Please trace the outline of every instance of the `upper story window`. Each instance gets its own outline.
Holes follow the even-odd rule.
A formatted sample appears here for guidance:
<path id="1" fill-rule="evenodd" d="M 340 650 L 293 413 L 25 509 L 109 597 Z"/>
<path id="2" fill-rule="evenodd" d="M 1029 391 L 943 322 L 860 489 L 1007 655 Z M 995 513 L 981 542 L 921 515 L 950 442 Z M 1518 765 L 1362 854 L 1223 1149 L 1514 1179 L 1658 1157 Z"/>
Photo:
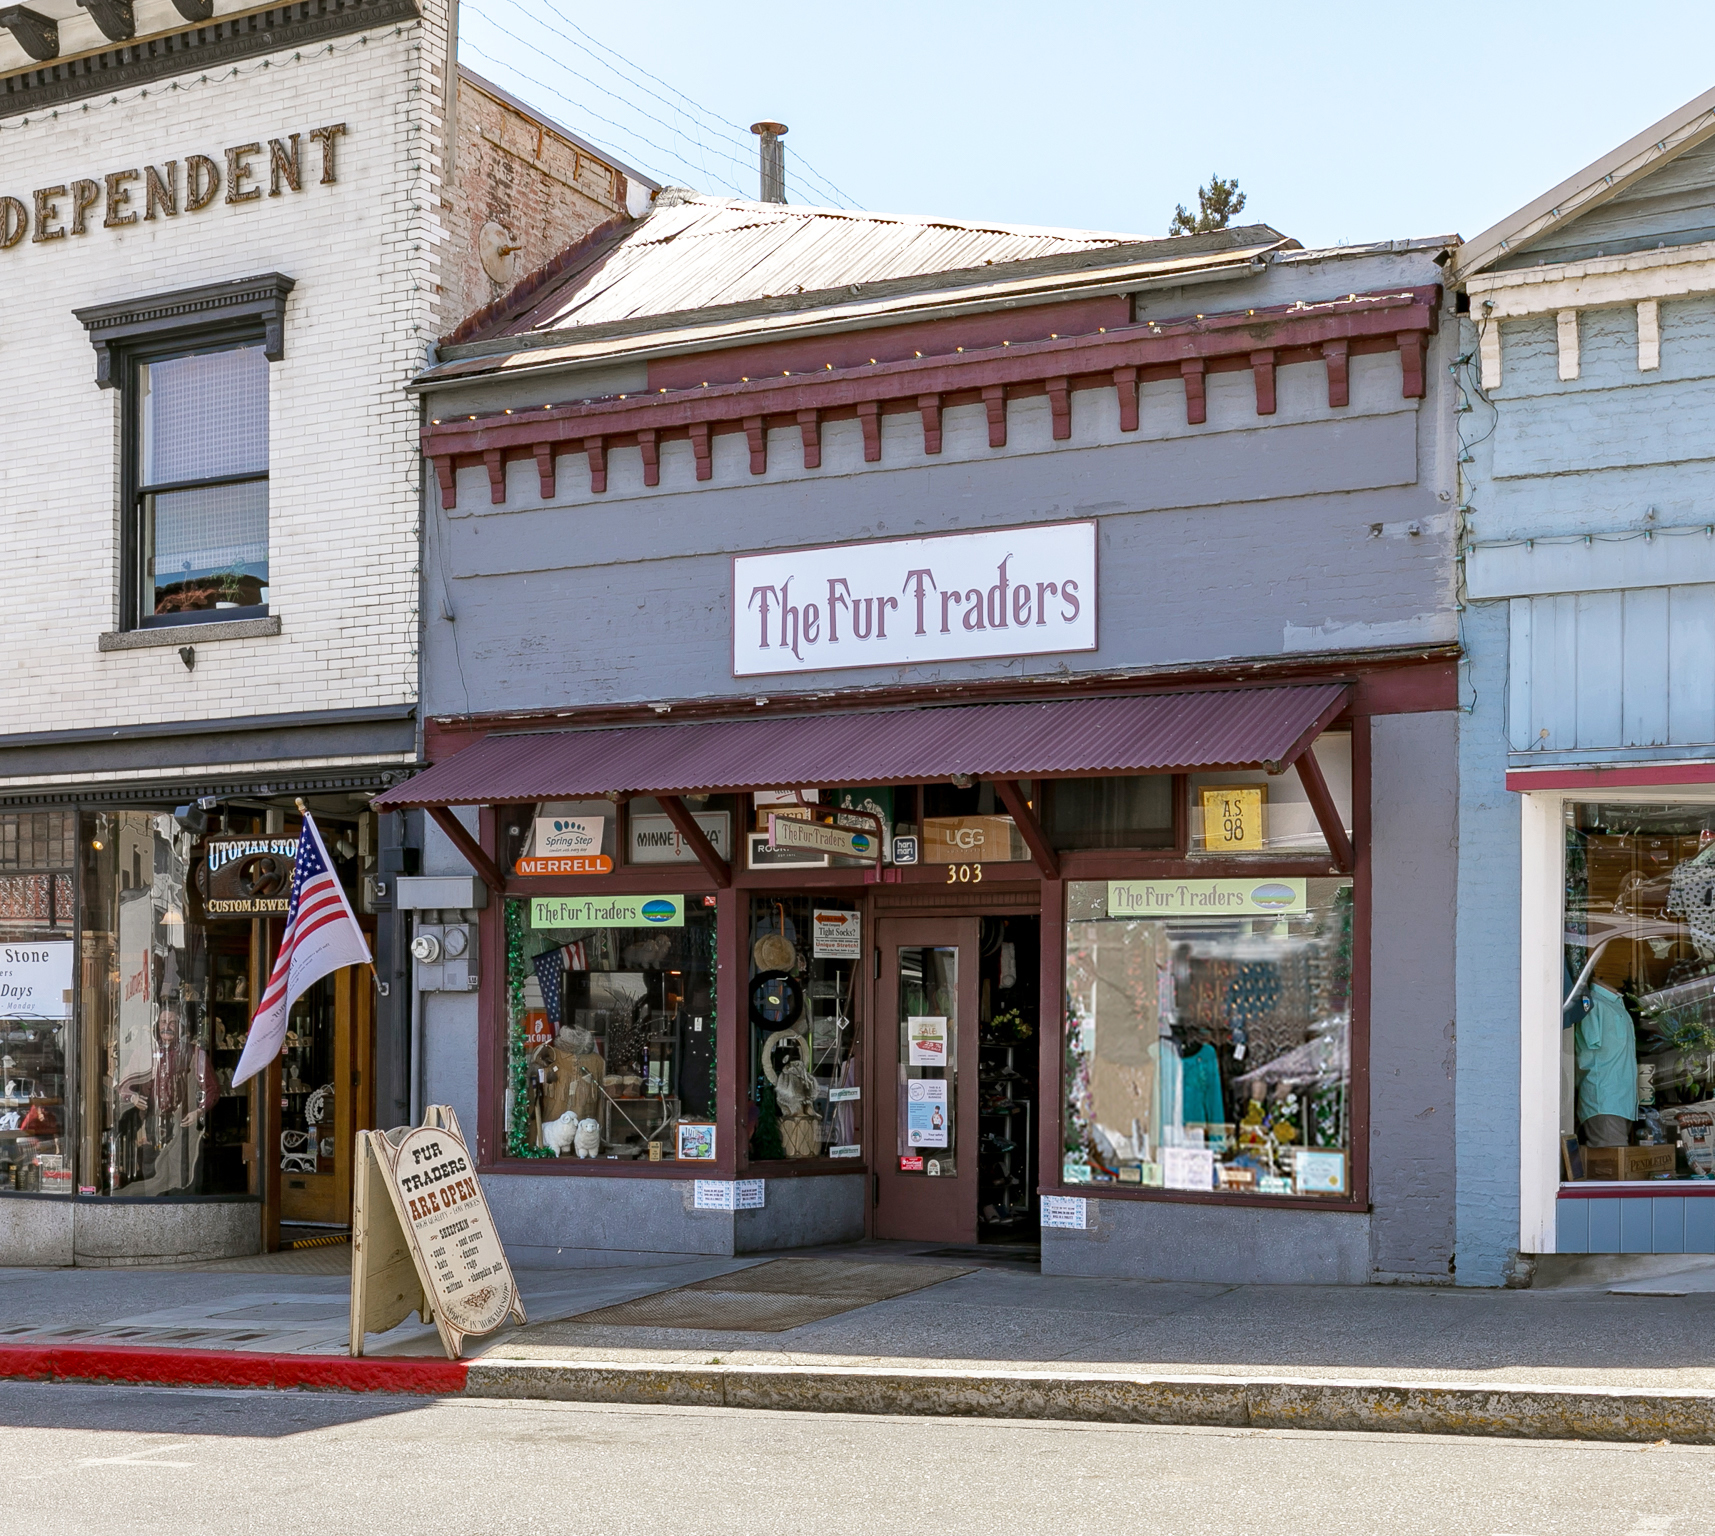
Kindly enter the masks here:
<path id="1" fill-rule="evenodd" d="M 269 581 L 268 500 L 268 363 L 260 336 L 254 343 L 133 356 L 130 381 L 132 434 L 130 559 L 137 627 L 265 616 Z"/>

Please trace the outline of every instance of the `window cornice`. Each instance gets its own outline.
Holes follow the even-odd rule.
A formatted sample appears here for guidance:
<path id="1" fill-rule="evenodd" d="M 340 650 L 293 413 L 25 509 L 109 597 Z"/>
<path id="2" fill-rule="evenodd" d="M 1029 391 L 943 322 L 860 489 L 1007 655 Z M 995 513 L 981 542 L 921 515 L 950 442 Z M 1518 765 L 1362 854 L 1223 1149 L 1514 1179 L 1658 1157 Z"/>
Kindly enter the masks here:
<path id="1" fill-rule="evenodd" d="M 120 381 L 115 364 L 115 349 L 149 342 L 262 327 L 265 357 L 278 362 L 284 355 L 284 317 L 286 300 L 296 281 L 277 272 L 163 294 L 76 309 L 72 313 L 85 328 L 97 356 L 96 383 L 103 388 L 115 388 Z"/>

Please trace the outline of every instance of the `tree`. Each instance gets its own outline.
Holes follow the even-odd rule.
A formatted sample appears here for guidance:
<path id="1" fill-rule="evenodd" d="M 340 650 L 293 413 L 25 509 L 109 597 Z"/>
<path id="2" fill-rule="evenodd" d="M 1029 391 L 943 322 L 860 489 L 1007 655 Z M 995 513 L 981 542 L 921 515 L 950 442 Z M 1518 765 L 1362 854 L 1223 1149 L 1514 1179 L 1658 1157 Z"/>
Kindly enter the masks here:
<path id="1" fill-rule="evenodd" d="M 1205 233 L 1226 228 L 1245 206 L 1247 196 L 1239 190 L 1236 178 L 1225 179 L 1213 174 L 1208 184 L 1198 188 L 1199 212 L 1194 216 L 1182 205 L 1178 205 L 1169 229 L 1169 235 Z"/>

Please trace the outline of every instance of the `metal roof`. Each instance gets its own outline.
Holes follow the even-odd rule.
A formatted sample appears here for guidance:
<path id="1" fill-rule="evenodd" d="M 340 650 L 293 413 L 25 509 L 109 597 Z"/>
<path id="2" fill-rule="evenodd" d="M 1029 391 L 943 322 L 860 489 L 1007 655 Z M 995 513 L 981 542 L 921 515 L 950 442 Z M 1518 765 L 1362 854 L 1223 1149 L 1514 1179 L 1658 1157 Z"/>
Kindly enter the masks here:
<path id="1" fill-rule="evenodd" d="M 1508 255 L 1528 247 L 1541 236 L 1609 200 L 1674 159 L 1715 136 L 1715 90 L 1706 91 L 1466 243 L 1459 255 L 1454 281 L 1465 280 Z"/>
<path id="2" fill-rule="evenodd" d="M 1013 226 L 741 201 L 680 194 L 663 206 L 662 200 L 593 274 L 549 294 L 507 327 L 508 335 L 627 320 L 839 287 L 1134 244 L 1142 237 L 1084 231 Z"/>
<path id="3" fill-rule="evenodd" d="M 1343 683 L 848 713 L 531 733 L 493 733 L 375 799 L 376 808 L 409 808 L 572 799 L 609 794 L 650 795 L 750 790 L 785 785 L 843 786 L 950 780 L 956 777 L 1031 779 L 1042 777 L 1179 772 L 1264 766 L 1275 772 L 1292 764 L 1345 705 L 1350 690 Z"/>

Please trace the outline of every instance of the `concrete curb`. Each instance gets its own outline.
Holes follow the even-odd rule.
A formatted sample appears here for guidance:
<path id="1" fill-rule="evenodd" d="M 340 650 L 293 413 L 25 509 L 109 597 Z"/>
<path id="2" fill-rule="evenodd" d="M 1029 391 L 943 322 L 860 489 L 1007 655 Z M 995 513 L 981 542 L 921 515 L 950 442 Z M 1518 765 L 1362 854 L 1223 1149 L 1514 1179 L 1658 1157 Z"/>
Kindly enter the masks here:
<path id="1" fill-rule="evenodd" d="M 1715 1391 L 1496 1384 L 1481 1386 L 1292 1378 L 1251 1378 L 838 1367 L 694 1366 L 486 1359 L 469 1361 L 272 1354 L 74 1345 L 0 1345 L 0 1378 L 37 1381 L 386 1393 L 475 1398 L 908 1416 L 956 1417 L 1640 1442 L 1715 1444 Z"/>

